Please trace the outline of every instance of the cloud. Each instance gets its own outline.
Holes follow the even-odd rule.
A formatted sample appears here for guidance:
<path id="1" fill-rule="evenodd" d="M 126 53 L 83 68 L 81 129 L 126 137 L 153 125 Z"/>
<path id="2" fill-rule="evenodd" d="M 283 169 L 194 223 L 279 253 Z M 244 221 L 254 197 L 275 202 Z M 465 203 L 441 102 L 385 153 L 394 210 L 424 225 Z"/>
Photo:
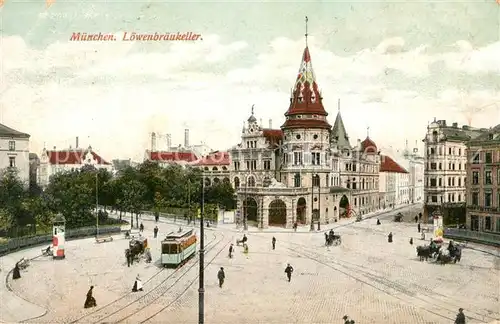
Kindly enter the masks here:
<path id="1" fill-rule="evenodd" d="M 304 45 L 302 40 L 278 38 L 271 42 L 266 51 L 257 56 L 252 64 L 243 64 L 238 58 L 248 51 L 248 43 L 240 41 L 227 43 L 217 35 L 206 35 L 203 41 L 192 43 L 177 42 L 147 50 L 141 44 L 129 42 L 98 43 L 74 42 L 57 42 L 41 50 L 30 48 L 20 36 L 3 37 L 0 41 L 0 49 L 4 80 L 1 99 L 4 123 L 32 134 L 33 150 L 37 153 L 43 145 L 63 147 L 73 143 L 75 136 L 80 136 L 82 145 L 89 144 L 100 150 L 105 158 L 125 157 L 142 158 L 143 152 L 149 145 L 148 133 L 171 133 L 173 145 L 183 142 L 183 127 L 191 128 L 191 143 L 206 142 L 215 149 L 224 149 L 239 143 L 242 123 L 248 118 L 251 106 L 255 104 L 257 117 L 267 127 L 269 119 L 273 119 L 273 127 L 279 127 L 284 121 L 283 115 L 288 108 L 290 91 L 297 74 Z M 341 98 L 342 113 L 351 138 L 363 138 L 369 125 L 371 137 L 387 145 L 403 145 L 403 138 L 420 139 L 428 120 L 435 116 L 442 119 L 452 118 L 465 123 L 470 113 L 464 112 L 464 95 L 468 106 L 476 107 L 500 100 L 500 93 L 485 81 L 478 90 L 465 92 L 439 79 L 444 90 L 434 99 L 433 87 L 418 80 L 435 80 L 438 72 L 443 78 L 451 72 L 475 74 L 498 71 L 499 43 L 476 49 L 467 40 L 451 44 L 447 53 L 432 53 L 426 43 L 410 49 L 402 38 L 391 38 L 351 55 L 334 53 L 319 46 L 314 37 L 310 37 L 309 45 L 318 83 L 323 92 L 325 107 L 330 114 L 336 114 L 337 98 Z M 499 114 L 497 105 L 474 113 L 479 116 Z M 475 117 L 474 122 L 491 124 L 491 118 Z M 403 88 L 402 81 L 412 80 Z"/>

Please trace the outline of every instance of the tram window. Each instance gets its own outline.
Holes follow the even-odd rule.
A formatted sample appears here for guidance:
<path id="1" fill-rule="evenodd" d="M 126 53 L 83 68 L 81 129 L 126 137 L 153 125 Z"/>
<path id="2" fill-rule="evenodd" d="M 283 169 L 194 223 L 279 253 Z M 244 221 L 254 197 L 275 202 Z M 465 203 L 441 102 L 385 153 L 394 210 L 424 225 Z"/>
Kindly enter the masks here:
<path id="1" fill-rule="evenodd" d="M 163 244 L 162 247 L 162 254 L 177 254 L 178 252 L 178 245 L 176 244 Z"/>

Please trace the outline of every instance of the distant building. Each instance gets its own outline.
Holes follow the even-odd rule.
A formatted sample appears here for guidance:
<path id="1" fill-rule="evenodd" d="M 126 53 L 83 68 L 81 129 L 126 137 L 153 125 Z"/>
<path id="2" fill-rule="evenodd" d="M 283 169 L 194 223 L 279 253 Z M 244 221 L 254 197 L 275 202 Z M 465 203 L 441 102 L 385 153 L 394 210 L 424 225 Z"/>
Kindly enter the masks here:
<path id="1" fill-rule="evenodd" d="M 78 170 L 85 166 L 92 166 L 98 169 L 105 169 L 112 173 L 113 165 L 105 160 L 98 154 L 90 146 L 86 149 L 82 149 L 78 147 L 74 149 L 57 150 L 55 146 L 52 150 L 47 150 L 44 148 L 40 157 L 40 166 L 38 176 L 38 182 L 41 187 L 45 188 L 48 186 L 51 176 L 59 172 L 75 170 Z"/>
<path id="2" fill-rule="evenodd" d="M 465 221 L 467 151 L 466 143 L 485 133 L 488 129 L 479 129 L 466 126 L 459 127 L 456 122 L 451 125 L 447 125 L 446 120 L 435 120 L 428 126 L 426 135 L 424 139 L 426 156 L 425 171 L 424 204 L 424 215 L 426 219 L 430 220 L 435 212 L 443 215 L 445 223 L 458 221 L 463 222 Z"/>
<path id="3" fill-rule="evenodd" d="M 469 163 L 467 165 L 467 182 L 466 191 L 467 202 L 466 225 L 470 230 L 477 231 L 500 232 L 500 125 L 497 126 L 468 142 L 467 147 Z"/>
<path id="4" fill-rule="evenodd" d="M 379 184 L 380 182 L 379 188 L 381 203 L 381 208 L 394 208 L 404 204 L 410 204 L 409 190 L 409 172 L 390 157 L 382 154 L 380 165 Z"/>
<path id="5" fill-rule="evenodd" d="M 114 159 L 110 162 L 112 163 L 114 172 L 122 171 L 123 170 L 127 168 L 132 166 L 132 162 L 131 159 Z"/>
<path id="6" fill-rule="evenodd" d="M 29 183 L 30 187 L 35 187 L 38 183 L 38 173 L 40 162 L 39 158 L 38 158 L 37 154 L 33 153 L 29 153 Z"/>
<path id="7" fill-rule="evenodd" d="M 20 179 L 28 188 L 30 176 L 30 164 L 29 153 L 30 135 L 13 129 L 2 124 L 0 124 L 0 170 L 7 168 L 16 168 Z"/>

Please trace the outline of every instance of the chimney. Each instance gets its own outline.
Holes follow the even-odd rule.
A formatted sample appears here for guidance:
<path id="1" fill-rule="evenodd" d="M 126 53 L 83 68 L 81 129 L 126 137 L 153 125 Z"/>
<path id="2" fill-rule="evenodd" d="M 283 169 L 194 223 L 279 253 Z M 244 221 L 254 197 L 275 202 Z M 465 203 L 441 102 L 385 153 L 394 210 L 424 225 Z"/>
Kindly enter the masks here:
<path id="1" fill-rule="evenodd" d="M 452 124 L 453 129 L 454 128 L 458 128 L 458 122 L 457 124 L 456 122 Z"/>
<path id="2" fill-rule="evenodd" d="M 167 144 L 167 150 L 168 152 L 171 148 L 172 147 L 171 134 L 166 134 Z"/>
<path id="3" fill-rule="evenodd" d="M 53 146 L 53 150 L 56 151 L 56 146 Z"/>
<path id="4" fill-rule="evenodd" d="M 189 129 L 185 129 L 184 142 L 185 149 L 186 148 L 190 147 L 189 146 Z"/>
<path id="5" fill-rule="evenodd" d="M 79 147 L 79 138 L 77 135 L 76 140 L 75 147 L 76 151 Z"/>
<path id="6" fill-rule="evenodd" d="M 154 152 L 156 151 L 156 136 L 155 132 L 152 132 L 151 137 L 151 151 Z"/>
<path id="7" fill-rule="evenodd" d="M 272 119 L 269 119 L 269 128 L 272 129 Z"/>

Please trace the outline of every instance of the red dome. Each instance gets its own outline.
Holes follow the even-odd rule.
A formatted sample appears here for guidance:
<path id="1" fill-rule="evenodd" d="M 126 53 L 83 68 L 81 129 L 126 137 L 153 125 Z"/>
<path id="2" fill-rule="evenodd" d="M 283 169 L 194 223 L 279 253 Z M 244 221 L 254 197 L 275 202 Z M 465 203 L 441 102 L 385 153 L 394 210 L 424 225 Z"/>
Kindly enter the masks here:
<path id="1" fill-rule="evenodd" d="M 378 150 L 376 144 L 368 137 L 363 141 L 361 142 L 361 146 L 362 150 L 364 153 L 373 154 L 377 154 Z"/>

